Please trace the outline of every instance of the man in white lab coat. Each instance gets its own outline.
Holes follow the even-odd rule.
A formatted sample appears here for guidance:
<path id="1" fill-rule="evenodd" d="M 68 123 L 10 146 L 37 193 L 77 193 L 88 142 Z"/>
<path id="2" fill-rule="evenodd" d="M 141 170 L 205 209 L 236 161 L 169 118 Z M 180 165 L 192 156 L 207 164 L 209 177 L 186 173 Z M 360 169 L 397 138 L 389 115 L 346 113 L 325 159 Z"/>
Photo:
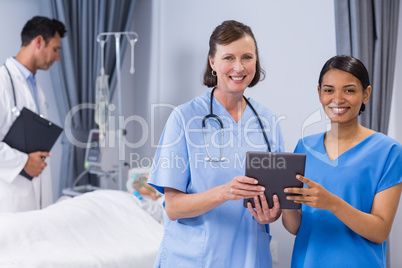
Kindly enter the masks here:
<path id="1" fill-rule="evenodd" d="M 36 16 L 26 23 L 21 33 L 22 45 L 17 55 L 9 58 L 0 68 L 0 114 L 0 140 L 2 141 L 18 115 L 15 108 L 19 111 L 25 107 L 39 114 L 46 116 L 46 99 L 35 77 L 37 70 L 47 70 L 56 61 L 60 61 L 61 38 L 65 36 L 66 30 L 64 24 L 57 20 Z M 5 142 L 0 142 L 0 213 L 7 212 L 15 212 L 39 209 L 48 206 L 53 202 L 50 169 L 43 158 L 50 157 L 49 152 L 37 152 L 26 154 L 10 147 Z M 20 174 L 22 170 L 34 178 L 32 180 L 28 179 Z"/>

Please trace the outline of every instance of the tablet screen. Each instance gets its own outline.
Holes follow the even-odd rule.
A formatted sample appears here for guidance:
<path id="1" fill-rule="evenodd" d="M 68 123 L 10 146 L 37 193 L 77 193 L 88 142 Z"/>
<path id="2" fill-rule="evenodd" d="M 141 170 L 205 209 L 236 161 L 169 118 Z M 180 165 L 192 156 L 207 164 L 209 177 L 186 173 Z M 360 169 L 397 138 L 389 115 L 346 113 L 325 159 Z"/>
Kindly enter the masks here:
<path id="1" fill-rule="evenodd" d="M 302 204 L 295 203 L 291 200 L 287 200 L 286 196 L 290 194 L 284 193 L 284 189 L 290 187 L 303 187 L 303 183 L 296 179 L 296 174 L 304 175 L 306 155 L 297 153 L 259 152 L 247 152 L 246 159 L 246 171 L 244 175 L 257 179 L 259 185 L 265 186 L 265 195 L 268 202 L 269 208 L 273 208 L 273 195 L 275 194 L 279 197 L 280 209 L 299 209 Z M 244 199 L 244 207 L 247 207 L 247 202 L 251 202 L 252 206 L 255 207 L 253 198 Z"/>

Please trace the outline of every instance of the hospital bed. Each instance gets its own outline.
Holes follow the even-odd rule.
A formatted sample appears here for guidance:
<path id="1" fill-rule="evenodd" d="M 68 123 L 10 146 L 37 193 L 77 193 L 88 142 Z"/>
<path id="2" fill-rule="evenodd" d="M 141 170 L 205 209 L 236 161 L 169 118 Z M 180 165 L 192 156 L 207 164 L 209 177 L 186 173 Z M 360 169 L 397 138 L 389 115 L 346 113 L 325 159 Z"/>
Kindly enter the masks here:
<path id="1" fill-rule="evenodd" d="M 42 210 L 25 212 L 0 214 L 0 267 L 27 267 L 31 268 L 64 267 L 86 268 L 97 267 L 103 268 L 152 267 L 155 258 L 163 235 L 163 225 L 142 208 L 137 198 L 128 192 L 113 190 L 98 190 L 60 201 Z"/>

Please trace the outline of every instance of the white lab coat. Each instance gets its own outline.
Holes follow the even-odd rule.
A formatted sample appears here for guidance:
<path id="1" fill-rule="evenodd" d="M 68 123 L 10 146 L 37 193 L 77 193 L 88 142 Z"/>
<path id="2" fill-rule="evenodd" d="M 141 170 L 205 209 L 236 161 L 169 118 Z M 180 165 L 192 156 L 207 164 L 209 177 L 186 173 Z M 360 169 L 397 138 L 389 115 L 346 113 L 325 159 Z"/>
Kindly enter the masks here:
<path id="1" fill-rule="evenodd" d="M 28 155 L 12 148 L 3 142 L 0 142 L 0 213 L 7 212 L 15 212 L 39 209 L 48 206 L 53 202 L 50 169 L 49 164 L 38 177 L 29 180 L 19 174 L 24 167 L 28 158 Z M 1 65 L 0 70 L 0 140 L 2 141 L 16 118 L 13 114 L 11 110 L 14 106 L 14 102 L 10 78 L 4 66 L 5 65 Z M 37 108 L 25 78 L 11 60 L 7 59 L 6 64 L 9 70 L 13 80 L 18 111 L 25 107 L 37 113 Z M 41 113 L 45 115 L 46 109 L 46 103 L 44 93 L 37 84 L 38 98 Z"/>

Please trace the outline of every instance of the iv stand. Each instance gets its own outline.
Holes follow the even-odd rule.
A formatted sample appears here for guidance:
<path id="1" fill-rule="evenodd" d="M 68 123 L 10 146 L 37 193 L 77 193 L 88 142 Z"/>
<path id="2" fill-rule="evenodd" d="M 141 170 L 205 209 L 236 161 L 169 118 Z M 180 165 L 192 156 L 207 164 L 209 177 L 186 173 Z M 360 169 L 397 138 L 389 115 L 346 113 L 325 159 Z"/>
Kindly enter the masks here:
<path id="1" fill-rule="evenodd" d="M 107 42 L 110 36 L 115 36 L 116 58 L 116 70 L 117 76 L 118 110 L 118 164 L 118 174 L 119 190 L 123 190 L 123 184 L 124 186 L 123 177 L 124 160 L 125 156 L 122 155 L 124 151 L 122 147 L 123 146 L 122 137 L 126 134 L 124 129 L 122 128 L 120 119 L 122 115 L 122 107 L 121 84 L 121 79 L 120 46 L 120 40 L 122 35 L 126 36 L 131 46 L 131 64 L 130 73 L 134 75 L 134 45 L 138 40 L 138 34 L 134 32 L 103 32 L 97 35 L 97 42 L 103 44 Z"/>

